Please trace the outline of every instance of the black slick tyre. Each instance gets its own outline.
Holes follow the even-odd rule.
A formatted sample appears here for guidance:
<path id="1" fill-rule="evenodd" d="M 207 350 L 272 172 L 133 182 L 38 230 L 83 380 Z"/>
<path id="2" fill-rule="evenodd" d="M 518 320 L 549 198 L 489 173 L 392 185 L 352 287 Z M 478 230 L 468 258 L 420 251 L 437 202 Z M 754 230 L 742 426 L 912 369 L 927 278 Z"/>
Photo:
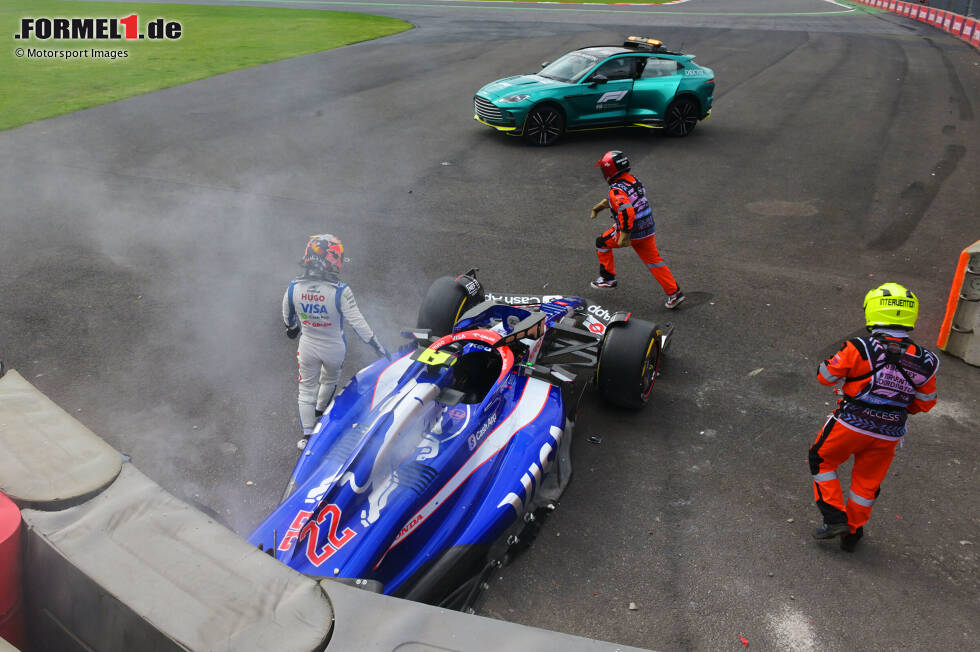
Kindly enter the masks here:
<path id="1" fill-rule="evenodd" d="M 596 384 L 602 396 L 612 404 L 628 408 L 640 408 L 649 400 L 660 364 L 661 356 L 660 338 L 655 325 L 644 320 L 632 319 L 624 323 L 612 325 L 606 332 L 603 339 L 596 376 Z"/>
<path id="2" fill-rule="evenodd" d="M 442 336 L 452 332 L 453 327 L 468 306 L 469 297 L 464 288 L 457 283 L 454 277 L 446 276 L 438 279 L 431 284 L 423 300 L 418 313 L 417 328 L 422 329 L 428 329 L 433 336 Z"/>
<path id="3" fill-rule="evenodd" d="M 548 146 L 554 144 L 564 132 L 565 120 L 563 113 L 558 107 L 548 104 L 533 108 L 526 118 L 524 130 L 524 138 L 530 143 L 537 146 Z"/>
<path id="4" fill-rule="evenodd" d="M 674 137 L 684 137 L 693 132 L 699 120 L 700 109 L 696 101 L 688 97 L 681 97 L 671 103 L 666 112 L 664 120 L 664 127 L 667 134 Z"/>

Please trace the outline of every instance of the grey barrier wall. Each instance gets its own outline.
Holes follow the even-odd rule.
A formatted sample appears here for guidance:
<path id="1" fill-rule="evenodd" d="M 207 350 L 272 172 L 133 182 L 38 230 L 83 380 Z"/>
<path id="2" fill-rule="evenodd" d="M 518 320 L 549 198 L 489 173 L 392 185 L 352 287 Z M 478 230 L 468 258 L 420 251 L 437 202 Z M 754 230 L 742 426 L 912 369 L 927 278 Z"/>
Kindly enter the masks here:
<path id="1" fill-rule="evenodd" d="M 200 650 L 352 651 L 393 650 L 443 651 L 558 650 L 573 652 L 641 652 L 632 648 L 469 615 L 376 594 L 336 582 L 305 577 L 251 546 L 243 539 L 161 488 L 13 371 L 0 378 L 0 489 L 21 507 L 23 522 L 23 573 L 31 651 L 82 652 Z M 0 640 L 0 652 L 13 648 Z"/>
<path id="2" fill-rule="evenodd" d="M 125 464 L 117 480 L 107 490 L 82 505 L 56 512 L 23 509 L 22 515 L 29 532 L 24 563 L 28 579 L 27 608 L 29 629 L 42 649 L 55 650 L 212 650 L 216 651 L 317 650 L 325 648 L 333 619 L 330 603 L 317 583 L 283 566 L 206 516 L 168 494 L 130 464 Z M 85 641 L 86 647 L 73 644 L 75 640 Z"/>

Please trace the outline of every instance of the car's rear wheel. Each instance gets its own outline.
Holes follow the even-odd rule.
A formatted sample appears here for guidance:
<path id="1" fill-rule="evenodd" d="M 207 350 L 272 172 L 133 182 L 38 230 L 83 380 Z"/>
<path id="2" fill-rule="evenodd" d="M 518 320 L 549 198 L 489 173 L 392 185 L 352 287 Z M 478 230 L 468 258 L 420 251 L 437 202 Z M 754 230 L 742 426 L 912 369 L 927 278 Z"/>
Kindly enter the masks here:
<path id="1" fill-rule="evenodd" d="M 465 289 L 457 283 L 455 277 L 445 276 L 434 281 L 428 290 L 423 300 L 418 314 L 417 327 L 421 329 L 428 329 L 432 335 L 442 336 L 452 332 L 453 327 L 468 306 L 470 298 Z"/>
<path id="2" fill-rule="evenodd" d="M 700 110 L 697 102 L 690 98 L 682 97 L 675 100 L 667 109 L 664 122 L 665 129 L 668 134 L 675 137 L 683 137 L 688 135 L 693 132 L 699 120 L 699 114 Z"/>
<path id="3" fill-rule="evenodd" d="M 632 408 L 642 407 L 649 399 L 657 376 L 661 358 L 660 338 L 655 325 L 644 320 L 632 319 L 624 323 L 616 324 L 607 329 L 602 344 L 596 378 L 598 388 L 605 399 L 618 406 Z"/>
<path id="4" fill-rule="evenodd" d="M 524 136 L 527 141 L 536 146 L 545 146 L 552 145 L 564 133 L 565 119 L 563 114 L 559 108 L 553 105 L 542 105 L 533 109 L 528 115 L 525 123 Z"/>

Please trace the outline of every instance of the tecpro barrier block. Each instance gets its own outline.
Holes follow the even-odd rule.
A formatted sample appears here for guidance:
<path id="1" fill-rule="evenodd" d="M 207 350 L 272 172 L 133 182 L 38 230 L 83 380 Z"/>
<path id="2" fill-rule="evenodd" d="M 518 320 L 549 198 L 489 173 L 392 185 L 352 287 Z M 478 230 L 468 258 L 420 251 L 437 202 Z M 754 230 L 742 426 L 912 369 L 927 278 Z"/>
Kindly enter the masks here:
<path id="1" fill-rule="evenodd" d="M 333 625 L 333 610 L 317 582 L 298 574 L 247 543 L 232 532 L 169 494 L 128 463 L 107 490 L 82 505 L 58 512 L 22 510 L 28 532 L 24 563 L 28 621 L 38 649 L 158 652 L 166 650 L 249 651 L 284 650 L 307 651 L 324 649 Z"/>
<path id="2" fill-rule="evenodd" d="M 969 364 L 980 366 L 980 240 L 961 252 L 947 303 L 946 313 L 936 345 L 948 353 L 961 358 Z"/>
<path id="3" fill-rule="evenodd" d="M 19 506 L 45 510 L 55 510 L 78 504 L 102 491 L 115 479 L 121 468 L 122 459 L 119 453 L 40 392 L 13 369 L 0 378 L 0 489 Z"/>

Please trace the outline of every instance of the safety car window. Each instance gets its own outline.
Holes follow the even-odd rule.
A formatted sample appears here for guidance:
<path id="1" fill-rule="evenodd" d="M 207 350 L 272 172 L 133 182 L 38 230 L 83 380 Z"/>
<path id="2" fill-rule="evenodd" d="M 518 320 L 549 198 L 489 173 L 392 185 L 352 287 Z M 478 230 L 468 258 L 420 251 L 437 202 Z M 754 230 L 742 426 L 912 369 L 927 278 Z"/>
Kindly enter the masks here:
<path id="1" fill-rule="evenodd" d="M 677 74 L 682 67 L 676 60 L 651 57 L 646 59 L 646 63 L 643 68 L 641 78 L 646 79 L 672 75 Z"/>
<path id="2" fill-rule="evenodd" d="M 589 78 L 593 80 L 599 76 L 603 76 L 609 81 L 628 79 L 633 78 L 633 63 L 634 57 L 617 57 L 604 62 Z"/>
<path id="3" fill-rule="evenodd" d="M 579 52 L 574 52 L 565 55 L 543 68 L 538 75 L 543 77 L 565 82 L 576 82 L 584 76 L 597 62 L 597 58 L 588 54 Z"/>

